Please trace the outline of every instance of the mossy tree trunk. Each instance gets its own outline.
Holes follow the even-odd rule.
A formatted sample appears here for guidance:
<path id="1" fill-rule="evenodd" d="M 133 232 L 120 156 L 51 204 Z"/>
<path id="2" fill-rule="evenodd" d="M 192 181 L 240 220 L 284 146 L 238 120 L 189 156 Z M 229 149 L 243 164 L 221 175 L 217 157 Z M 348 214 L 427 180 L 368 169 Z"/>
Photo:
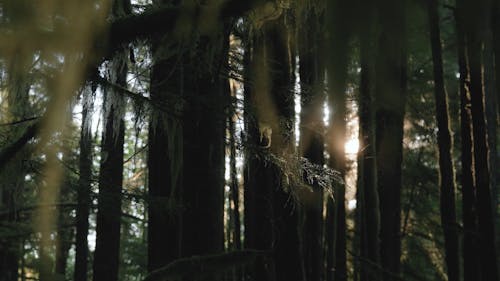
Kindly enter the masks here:
<path id="1" fill-rule="evenodd" d="M 74 276 L 75 281 L 88 281 L 88 267 L 89 251 L 88 244 L 89 222 L 89 216 L 91 200 L 90 196 L 91 192 L 92 170 L 92 136 L 91 132 L 94 95 L 94 89 L 90 90 L 90 86 L 86 86 L 83 91 L 82 96 L 82 118 L 79 149 L 80 149 L 79 162 L 79 172 L 80 172 L 77 190 L 76 225 L 75 255 Z"/>
<path id="2" fill-rule="evenodd" d="M 104 118 L 103 133 L 101 143 L 101 158 L 99 178 L 99 189 L 96 224 L 96 246 L 94 254 L 93 275 L 93 281 L 117 281 L 118 277 L 120 253 L 120 239 L 122 188 L 123 180 L 124 142 L 125 124 L 124 119 L 126 103 L 125 98 L 112 87 L 104 88 Z M 108 70 L 110 82 L 127 89 L 128 55 L 127 50 L 121 50 L 110 60 Z M 116 0 L 112 13 L 117 16 L 131 13 L 129 0 Z"/>

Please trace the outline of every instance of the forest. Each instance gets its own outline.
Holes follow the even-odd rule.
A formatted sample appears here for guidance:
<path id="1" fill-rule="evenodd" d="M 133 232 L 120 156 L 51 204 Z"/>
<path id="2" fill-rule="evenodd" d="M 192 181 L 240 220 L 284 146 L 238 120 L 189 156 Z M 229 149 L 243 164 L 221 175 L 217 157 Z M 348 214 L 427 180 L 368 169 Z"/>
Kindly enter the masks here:
<path id="1" fill-rule="evenodd" d="M 195 281 L 499 281 L 500 254 L 500 0 L 42 0 L 0 0 L 0 281 L 158 281 L 162 280 Z"/>

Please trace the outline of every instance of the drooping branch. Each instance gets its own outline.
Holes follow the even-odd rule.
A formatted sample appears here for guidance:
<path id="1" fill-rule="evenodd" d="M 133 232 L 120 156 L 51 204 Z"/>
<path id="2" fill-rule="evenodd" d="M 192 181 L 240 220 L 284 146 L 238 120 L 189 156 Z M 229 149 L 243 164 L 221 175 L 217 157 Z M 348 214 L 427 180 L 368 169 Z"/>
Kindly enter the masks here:
<path id="1" fill-rule="evenodd" d="M 39 123 L 35 123 L 27 128 L 21 137 L 11 144 L 9 145 L 0 152 L 0 172 L 8 162 L 25 146 L 27 142 L 33 138 L 37 133 L 39 129 Z"/>
<path id="2" fill-rule="evenodd" d="M 211 23 L 221 23 L 225 20 L 232 17 L 239 17 L 253 9 L 271 0 L 255 0 L 251 1 L 237 0 L 229 0 L 218 6 L 214 5 L 190 7 L 161 7 L 152 9 L 138 15 L 132 15 L 114 20 L 110 25 L 107 41 L 106 57 L 110 55 L 122 45 L 135 40 L 142 39 L 148 39 L 159 34 L 173 34 L 177 27 L 187 30 L 199 30 L 203 27 L 207 27 L 207 20 Z M 101 37 L 96 45 L 98 47 L 103 42 Z"/>

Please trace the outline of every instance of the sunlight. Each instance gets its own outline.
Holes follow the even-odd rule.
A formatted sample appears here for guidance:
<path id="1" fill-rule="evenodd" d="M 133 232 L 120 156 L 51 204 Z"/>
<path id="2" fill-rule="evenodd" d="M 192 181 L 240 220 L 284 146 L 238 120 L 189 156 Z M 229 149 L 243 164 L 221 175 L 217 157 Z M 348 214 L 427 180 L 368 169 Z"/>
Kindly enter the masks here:
<path id="1" fill-rule="evenodd" d="M 345 144 L 345 153 L 348 154 L 357 154 L 357 153 L 359 149 L 359 140 L 356 138 L 352 139 L 349 139 Z"/>

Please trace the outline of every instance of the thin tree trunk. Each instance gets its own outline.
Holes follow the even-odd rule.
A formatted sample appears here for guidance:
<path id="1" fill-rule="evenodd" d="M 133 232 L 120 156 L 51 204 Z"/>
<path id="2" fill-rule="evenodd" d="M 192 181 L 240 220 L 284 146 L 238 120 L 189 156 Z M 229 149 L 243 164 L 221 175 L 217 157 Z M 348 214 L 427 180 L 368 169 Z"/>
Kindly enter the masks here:
<path id="1" fill-rule="evenodd" d="M 99 191 L 97 211 L 96 230 L 96 246 L 94 255 L 93 276 L 94 281 L 118 281 L 120 239 L 121 209 L 121 195 L 123 179 L 123 156 L 124 134 L 124 112 L 125 102 L 120 94 L 111 89 L 105 89 L 104 106 L 104 117 L 105 123 L 103 132 L 101 154 L 102 154 L 99 178 Z M 126 88 L 127 62 L 127 54 L 123 51 L 113 58 L 110 66 L 111 82 Z"/>
<path id="2" fill-rule="evenodd" d="M 468 62 L 468 66 L 470 78 L 471 105 L 471 109 L 473 128 L 473 147 L 475 163 L 474 164 L 474 172 L 477 196 L 478 227 L 479 233 L 479 243 L 480 263 L 482 276 L 490 280 L 498 280 L 497 258 L 495 247 L 495 235 L 491 202 L 490 181 L 490 177 L 488 165 L 488 154 L 487 131 L 486 125 L 484 99 L 485 95 L 484 90 L 484 81 L 482 57 L 482 48 L 487 30 L 488 14 L 488 8 L 487 1 L 465 1 L 464 10 L 460 11 L 460 20 L 464 20 L 466 33 Z"/>
<path id="3" fill-rule="evenodd" d="M 299 27 L 299 43 L 301 95 L 302 108 L 301 112 L 300 139 L 301 155 L 313 163 L 322 166 L 324 162 L 324 139 L 323 110 L 325 99 L 324 82 L 324 66 L 320 62 L 321 42 L 319 38 L 317 18 L 309 11 L 304 16 L 303 22 Z M 312 182 L 312 193 L 302 200 L 303 210 L 302 241 L 302 249 L 304 262 L 305 280 L 320 280 L 324 278 L 323 273 L 324 269 L 323 256 L 323 188 L 319 186 L 317 182 Z M 333 238 L 333 230 L 330 235 Z M 331 222 L 333 226 L 333 217 Z"/>
<path id="4" fill-rule="evenodd" d="M 467 67 L 467 59 L 465 38 L 462 22 L 456 15 L 456 22 L 458 49 L 458 62 L 460 77 L 460 96 L 461 150 L 462 151 L 461 158 L 462 174 L 461 178 L 462 194 L 462 217 L 464 230 L 463 247 L 462 255 L 463 259 L 463 267 L 464 281 L 469 281 L 482 280 L 479 269 L 478 256 L 477 225 L 476 200 L 476 190 L 473 175 L 474 165 L 472 135 L 472 119 L 470 109 L 470 96 L 469 87 L 467 84 L 470 80 Z M 457 10 L 462 9 L 463 1 L 457 1 Z"/>
<path id="5" fill-rule="evenodd" d="M 241 237 L 241 226 L 239 196 L 239 187 L 238 172 L 236 162 L 237 154 L 236 127 L 236 123 L 235 119 L 237 118 L 235 110 L 236 107 L 233 103 L 232 108 L 232 116 L 230 116 L 229 125 L 230 149 L 230 180 L 231 178 L 230 186 L 230 193 L 231 197 L 230 200 L 233 204 L 233 210 L 231 210 L 233 219 L 233 248 L 237 250 L 242 250 Z"/>
<path id="6" fill-rule="evenodd" d="M 484 64 L 484 81 L 486 126 L 488 138 L 488 161 L 490 172 L 490 180 L 491 202 L 493 217 L 493 224 L 496 225 L 496 232 L 500 231 L 500 224 L 498 224 L 498 186 L 500 178 L 500 174 L 498 171 L 500 158 L 497 147 L 498 139 L 498 129 L 500 126 L 500 120 L 497 109 L 498 105 L 497 95 L 498 91 L 498 86 L 495 79 L 495 71 L 492 32 L 488 31 L 484 46 L 483 52 L 484 56 L 483 60 Z M 497 246 L 499 246 L 500 241 L 496 241 Z M 497 247 L 497 253 L 500 249 Z"/>
<path id="7" fill-rule="evenodd" d="M 452 146 L 452 139 L 450 130 L 447 95 L 444 82 L 443 71 L 442 50 L 441 45 L 439 21 L 438 4 L 438 0 L 429 0 L 428 5 L 428 10 L 430 34 L 430 39 L 433 63 L 434 79 L 435 104 L 436 108 L 436 118 L 438 129 L 439 164 L 440 182 L 440 199 L 441 223 L 443 228 L 445 244 L 445 258 L 449 281 L 460 281 L 459 270 L 458 239 L 455 202 L 455 178 L 451 152 Z"/>
<path id="8" fill-rule="evenodd" d="M 345 146 L 346 138 L 346 93 L 347 71 L 349 59 L 349 47 L 352 25 L 351 19 L 352 13 L 352 3 L 341 1 L 333 1 L 327 8 L 328 25 L 332 35 L 328 43 L 329 51 L 328 80 L 329 92 L 328 103 L 330 111 L 329 122 L 329 127 L 327 131 L 327 148 L 330 155 L 330 166 L 337 171 L 344 177 L 346 172 Z M 347 280 L 346 218 L 345 199 L 345 184 L 335 184 L 334 194 L 335 202 L 333 209 L 334 214 L 329 216 L 327 223 L 335 222 L 334 237 L 326 237 L 327 241 L 333 239 L 333 261 L 333 265 L 334 269 L 332 278 L 337 281 Z M 327 200 L 327 210 L 332 211 L 332 200 Z M 330 267 L 327 272 L 330 272 Z"/>
<path id="9" fill-rule="evenodd" d="M 487 127 L 488 143 L 489 153 L 488 157 L 490 174 L 490 186 L 492 202 L 493 221 L 497 220 L 498 200 L 498 181 L 499 175 L 498 171 L 497 128 L 500 127 L 500 121 L 497 109 L 497 97 L 498 87 L 495 80 L 495 71 L 492 32 L 488 29 L 483 49 L 484 59 L 484 80 L 485 102 L 485 111 Z"/>
<path id="10" fill-rule="evenodd" d="M 497 1 L 492 1 L 491 12 L 491 17 L 492 23 L 491 28 L 493 39 L 494 62 L 495 66 L 495 77 L 497 89 L 500 88 L 500 29 L 500 3 Z M 496 91 L 497 107 L 497 112 L 500 117 L 500 91 Z M 499 195 L 495 194 L 497 196 Z"/>
<path id="11" fill-rule="evenodd" d="M 94 90 L 89 90 L 90 86 L 86 86 L 82 95 L 82 101 L 83 107 L 80 140 L 80 148 L 79 169 L 80 175 L 78 184 L 77 195 L 76 220 L 76 231 L 75 254 L 74 277 L 74 281 L 88 281 L 88 261 L 89 253 L 87 236 L 89 231 L 89 224 L 88 219 L 91 200 L 90 199 L 92 174 L 92 135 L 91 131 L 93 110 Z"/>

